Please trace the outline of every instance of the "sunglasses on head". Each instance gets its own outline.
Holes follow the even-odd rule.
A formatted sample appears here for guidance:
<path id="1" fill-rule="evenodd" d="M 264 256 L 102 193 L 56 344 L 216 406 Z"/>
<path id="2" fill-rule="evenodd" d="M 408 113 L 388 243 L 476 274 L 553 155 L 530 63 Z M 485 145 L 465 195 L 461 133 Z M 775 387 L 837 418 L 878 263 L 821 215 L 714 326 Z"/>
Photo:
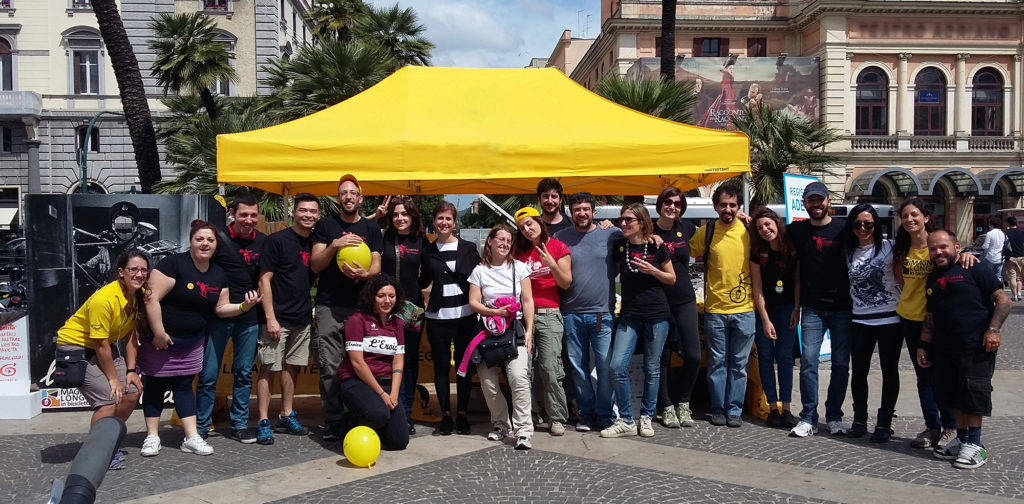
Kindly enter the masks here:
<path id="1" fill-rule="evenodd" d="M 865 230 L 873 230 L 876 224 L 872 221 L 856 221 L 852 223 L 852 227 L 855 231 L 863 228 Z"/>

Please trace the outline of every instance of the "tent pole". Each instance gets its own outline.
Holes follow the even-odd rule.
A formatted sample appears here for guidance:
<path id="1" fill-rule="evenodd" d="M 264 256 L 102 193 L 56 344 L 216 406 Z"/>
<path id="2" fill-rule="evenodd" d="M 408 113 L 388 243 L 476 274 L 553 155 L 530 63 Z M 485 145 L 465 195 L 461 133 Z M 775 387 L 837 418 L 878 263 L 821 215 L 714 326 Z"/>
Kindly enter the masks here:
<path id="1" fill-rule="evenodd" d="M 289 216 L 288 207 L 288 202 L 289 192 L 287 184 L 282 185 L 282 206 L 283 214 L 285 217 L 286 222 Z"/>
<path id="2" fill-rule="evenodd" d="M 745 213 L 749 214 L 751 213 L 750 202 L 750 188 L 751 182 L 749 172 L 743 173 L 743 190 L 744 204 L 742 205 Z"/>

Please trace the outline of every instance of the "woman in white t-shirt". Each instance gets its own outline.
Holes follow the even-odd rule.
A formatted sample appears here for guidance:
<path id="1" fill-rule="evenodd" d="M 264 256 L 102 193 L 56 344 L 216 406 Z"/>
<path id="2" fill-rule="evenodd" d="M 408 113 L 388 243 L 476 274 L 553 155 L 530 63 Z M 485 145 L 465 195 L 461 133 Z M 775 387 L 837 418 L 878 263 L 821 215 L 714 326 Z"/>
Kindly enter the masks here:
<path id="1" fill-rule="evenodd" d="M 893 261 L 893 242 L 883 238 L 876 210 L 869 204 L 859 204 L 851 210 L 846 227 L 847 260 L 849 271 L 851 297 L 853 302 L 852 318 L 853 346 L 851 354 L 852 367 L 851 390 L 853 400 L 854 420 L 848 436 L 859 437 L 867 433 L 867 406 L 868 390 L 867 377 L 872 356 L 877 342 L 882 379 L 881 401 L 875 430 L 871 437 L 871 442 L 886 442 L 891 435 L 891 422 L 900 387 L 898 365 L 902 344 L 900 317 L 896 312 L 902 290 L 894 278 Z"/>
<path id="2" fill-rule="evenodd" d="M 507 402 L 500 388 L 497 365 L 489 366 L 484 362 L 480 362 L 477 367 L 484 396 L 491 414 L 493 429 L 487 437 L 491 440 L 500 441 L 510 434 L 515 438 L 515 449 L 520 450 L 530 450 L 533 431 L 531 411 L 531 387 L 529 377 L 529 358 L 533 338 L 534 306 L 528 267 L 522 262 L 514 260 L 511 255 L 513 235 L 512 228 L 500 223 L 491 230 L 485 243 L 482 261 L 469 276 L 469 304 L 473 311 L 484 317 L 495 316 L 509 317 L 510 313 L 506 307 L 496 308 L 494 303 L 501 297 L 515 297 L 522 306 L 516 317 L 521 320 L 524 328 L 524 335 L 516 341 L 517 356 L 504 362 L 507 380 L 512 394 L 512 422 L 510 426 Z"/>

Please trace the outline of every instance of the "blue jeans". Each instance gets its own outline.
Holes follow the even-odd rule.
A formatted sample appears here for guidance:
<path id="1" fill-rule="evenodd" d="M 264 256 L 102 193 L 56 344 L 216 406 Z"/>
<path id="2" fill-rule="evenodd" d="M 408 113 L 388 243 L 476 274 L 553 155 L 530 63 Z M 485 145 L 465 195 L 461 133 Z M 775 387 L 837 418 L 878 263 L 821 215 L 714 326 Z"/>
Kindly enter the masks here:
<path id="1" fill-rule="evenodd" d="M 657 398 L 660 376 L 660 367 L 661 357 L 668 334 L 669 326 L 669 317 L 650 319 L 644 319 L 623 315 L 618 321 L 607 367 L 612 375 L 616 403 L 620 418 L 627 423 L 631 422 L 633 417 L 629 379 L 629 365 L 639 337 L 642 335 L 645 339 L 643 350 L 644 382 L 640 413 L 647 416 L 654 417 L 656 413 Z"/>
<path id="2" fill-rule="evenodd" d="M 564 333 L 568 355 L 571 366 L 570 370 L 580 416 L 582 421 L 595 420 L 600 424 L 608 423 L 613 419 L 612 404 L 612 384 L 607 363 L 611 347 L 611 335 L 613 320 L 611 313 L 566 313 L 563 318 L 564 322 Z M 591 378 L 590 349 L 594 352 L 598 377 L 595 391 Z"/>
<path id="3" fill-rule="evenodd" d="M 997 278 L 1001 283 L 1003 280 L 1002 274 L 1004 262 L 994 263 L 985 260 L 981 262 L 981 265 L 986 267 L 995 273 Z"/>
<path id="4" fill-rule="evenodd" d="M 745 312 L 732 314 L 705 313 L 705 335 L 707 351 L 707 377 L 712 414 L 720 413 L 732 416 L 741 416 L 745 396 L 749 358 L 754 340 L 755 326 L 755 312 Z"/>
<path id="5" fill-rule="evenodd" d="M 233 381 L 232 402 L 230 410 L 231 428 L 236 430 L 248 428 L 249 405 L 252 381 L 252 371 L 258 342 L 259 325 L 239 323 L 228 320 L 212 320 L 208 327 L 208 335 L 204 351 L 203 366 L 199 374 L 196 390 L 197 410 L 197 424 L 200 432 L 209 431 L 212 422 L 211 418 L 216 394 L 216 387 L 224 352 L 229 338 L 233 343 L 233 358 L 232 369 Z"/>
<path id="6" fill-rule="evenodd" d="M 849 382 L 849 370 L 851 351 L 851 331 L 852 317 L 850 311 L 826 311 L 803 307 L 801 317 L 801 353 L 800 386 L 802 406 L 800 418 L 815 425 L 818 420 L 818 371 L 821 347 L 826 330 L 830 332 L 831 342 L 831 372 L 825 407 L 826 421 L 839 421 L 843 418 L 842 407 Z"/>
<path id="7" fill-rule="evenodd" d="M 761 318 L 756 316 L 756 329 L 755 342 L 757 350 L 759 373 L 763 390 L 770 407 L 774 410 L 776 402 L 781 400 L 784 404 L 791 402 L 792 396 L 794 356 L 793 352 L 796 341 L 796 329 L 788 326 L 793 307 L 793 303 L 779 306 L 767 306 L 766 310 L 770 321 L 775 328 L 777 339 L 772 341 L 765 335 Z M 778 390 L 776 386 L 776 372 L 777 376 Z"/>

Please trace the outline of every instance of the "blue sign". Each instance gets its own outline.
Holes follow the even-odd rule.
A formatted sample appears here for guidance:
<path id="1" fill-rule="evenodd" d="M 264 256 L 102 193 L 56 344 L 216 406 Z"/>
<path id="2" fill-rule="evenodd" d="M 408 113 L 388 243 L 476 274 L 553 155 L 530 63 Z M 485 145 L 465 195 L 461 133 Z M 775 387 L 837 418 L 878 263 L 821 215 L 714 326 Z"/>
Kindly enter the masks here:
<path id="1" fill-rule="evenodd" d="M 941 91 L 929 91 L 923 90 L 918 92 L 918 103 L 941 103 Z"/>

